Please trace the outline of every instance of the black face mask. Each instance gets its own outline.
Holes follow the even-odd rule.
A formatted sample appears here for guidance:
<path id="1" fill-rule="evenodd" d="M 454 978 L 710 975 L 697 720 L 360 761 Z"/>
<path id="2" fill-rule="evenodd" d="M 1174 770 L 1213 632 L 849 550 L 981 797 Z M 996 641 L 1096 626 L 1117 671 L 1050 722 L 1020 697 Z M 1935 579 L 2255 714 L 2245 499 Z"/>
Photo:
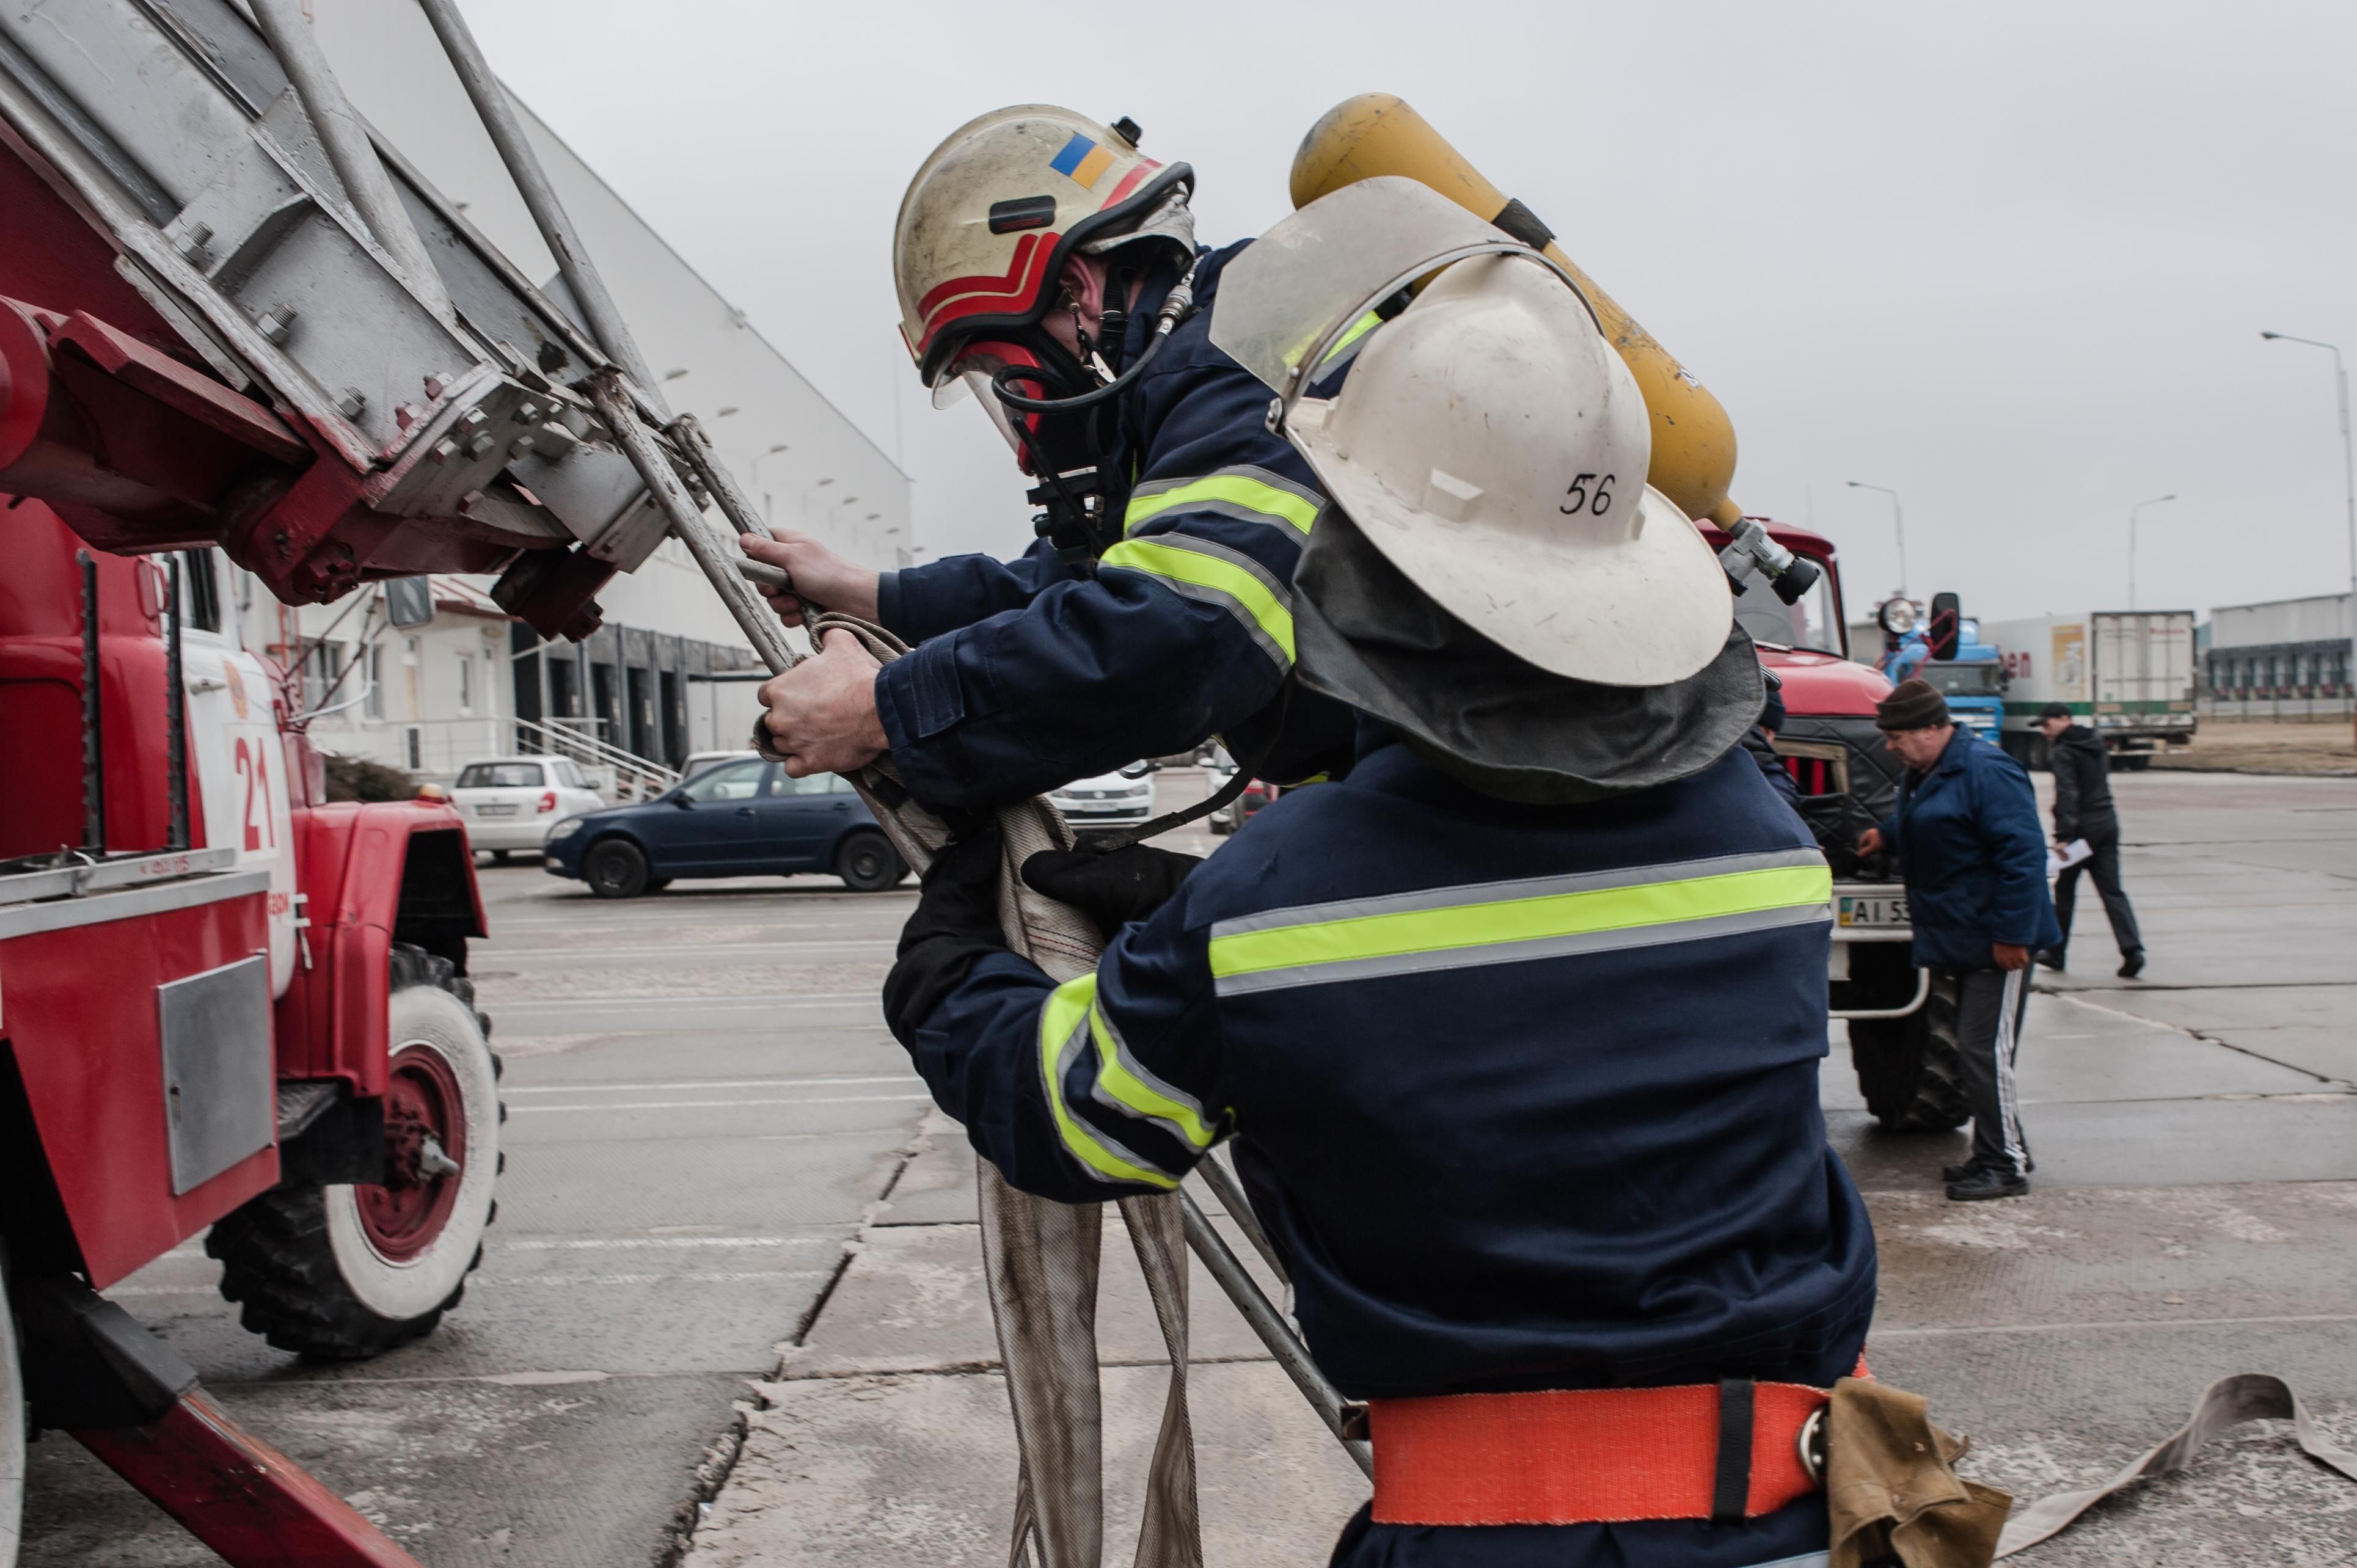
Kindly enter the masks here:
<path id="1" fill-rule="evenodd" d="M 1061 559 L 1076 567 L 1087 565 L 1119 539 L 1118 526 L 1110 520 L 1108 455 L 1114 443 L 1114 404 L 1108 399 L 1074 411 L 1031 413 L 1009 410 L 1010 417 L 1024 434 L 1025 458 L 1038 482 L 1026 498 L 1042 510 L 1032 519 L 1036 535 L 1053 542 Z M 1048 344 L 1063 366 L 1049 371 L 1049 354 L 1035 348 L 1043 363 L 1042 371 L 1023 371 L 1027 392 L 1056 397 L 1064 385 L 1084 392 L 1096 385 L 1063 347 L 1050 339 Z"/>
<path id="2" fill-rule="evenodd" d="M 1169 329 L 1191 309 L 1191 264 L 1166 303 L 1163 321 L 1134 364 L 1124 366 L 1130 317 L 1126 303 L 1141 277 L 1134 265 L 1117 264 L 1108 268 L 1104 306 L 1093 338 L 1075 323 L 1081 350 L 1078 357 L 1038 326 L 1027 330 L 1023 341 L 1039 361 L 1037 368 L 1009 367 L 995 372 L 992 388 L 1016 428 L 1023 430 L 1028 467 L 1041 481 L 1027 497 L 1044 510 L 1033 519 L 1036 534 L 1052 541 L 1065 563 L 1084 569 L 1122 537 L 1113 502 L 1118 478 L 1110 461 L 1117 443 L 1118 399 L 1167 343 Z"/>

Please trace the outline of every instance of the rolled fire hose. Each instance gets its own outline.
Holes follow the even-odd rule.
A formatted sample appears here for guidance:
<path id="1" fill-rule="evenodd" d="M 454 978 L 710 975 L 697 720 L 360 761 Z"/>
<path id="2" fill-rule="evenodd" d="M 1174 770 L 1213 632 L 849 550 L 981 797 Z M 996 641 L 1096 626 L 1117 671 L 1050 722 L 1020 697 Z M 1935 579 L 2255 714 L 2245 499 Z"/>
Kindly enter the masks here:
<path id="1" fill-rule="evenodd" d="M 1103 1560 L 1103 1420 L 1095 1327 L 1103 1206 L 1057 1203 L 1016 1190 L 987 1161 L 976 1159 L 985 1277 L 1017 1441 L 1020 1471 L 1009 1564 L 1038 1563 L 1040 1568 L 1098 1568 Z M 1135 1568 L 1199 1568 L 1202 1561 L 1193 1447 L 1186 1395 L 1189 1354 L 1187 1245 L 1180 1197 L 1175 1193 L 1128 1197 L 1118 1201 L 1167 1348 L 1169 1369 L 1164 1408 L 1146 1481 Z M 1094 971 L 1102 945 L 1088 917 L 1027 886 L 1018 869 L 1033 853 L 1075 847 L 1075 835 L 1055 809 L 1036 797 L 996 812 L 1002 840 L 998 914 L 1008 946 L 1059 983 Z M 813 647 L 831 630 L 847 631 L 879 662 L 905 656 L 908 646 L 879 627 L 853 617 L 820 613 L 807 623 Z M 912 802 L 895 807 L 862 789 L 897 841 L 915 841 L 921 854 L 945 842 L 942 823 Z M 887 760 L 874 766 L 898 784 Z"/>

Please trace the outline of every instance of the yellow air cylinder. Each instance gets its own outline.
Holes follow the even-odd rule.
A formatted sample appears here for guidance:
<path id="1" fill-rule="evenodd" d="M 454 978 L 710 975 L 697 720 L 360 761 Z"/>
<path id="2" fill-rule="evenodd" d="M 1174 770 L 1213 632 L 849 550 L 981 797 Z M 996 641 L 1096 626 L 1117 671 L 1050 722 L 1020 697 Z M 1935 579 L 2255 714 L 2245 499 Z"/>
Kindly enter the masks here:
<path id="1" fill-rule="evenodd" d="M 1289 195 L 1297 208 L 1357 180 L 1391 174 L 1412 177 L 1521 239 L 1534 237 L 1536 220 L 1491 183 L 1411 107 L 1391 94 L 1369 93 L 1350 99 L 1324 114 L 1307 134 L 1293 162 Z M 1649 481 L 1691 516 L 1731 526 L 1742 513 L 1727 495 L 1738 456 L 1735 434 L 1724 407 L 1663 346 L 1600 288 L 1550 238 L 1544 252 L 1577 279 L 1638 383 L 1653 423 Z"/>

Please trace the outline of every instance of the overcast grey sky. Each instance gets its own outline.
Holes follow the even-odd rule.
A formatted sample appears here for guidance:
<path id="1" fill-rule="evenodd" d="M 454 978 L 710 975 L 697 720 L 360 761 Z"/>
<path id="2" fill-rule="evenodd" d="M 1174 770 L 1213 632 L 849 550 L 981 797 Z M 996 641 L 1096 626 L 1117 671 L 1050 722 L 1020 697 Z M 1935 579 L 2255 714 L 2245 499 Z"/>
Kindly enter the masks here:
<path id="1" fill-rule="evenodd" d="M 1911 592 L 1953 588 L 1986 617 L 2124 606 L 2130 505 L 2171 490 L 2182 499 L 2144 511 L 2137 604 L 2191 608 L 2346 589 L 2350 566 L 2330 356 L 2257 337 L 2265 327 L 2357 347 L 2357 6 L 2294 4 L 1624 5 L 1085 5 L 780 4 L 768 0 L 466 0 L 487 52 L 509 81 L 917 481 L 918 539 L 935 553 L 1022 548 L 1028 515 L 1006 449 L 973 406 L 933 412 L 898 343 L 888 264 L 891 220 L 909 174 L 948 130 L 993 106 L 1038 100 L 1140 121 L 1152 156 L 1197 166 L 1199 234 L 1216 243 L 1262 231 L 1284 214 L 1290 155 L 1319 112 L 1360 91 L 1395 91 L 1559 232 L 1568 251 L 1712 388 L 1731 412 L 1742 450 L 1734 492 L 1748 510 L 1816 527 L 1840 547 L 1854 616 L 1898 582 L 1889 499 L 1843 483 L 1866 479 L 1903 492 Z"/>

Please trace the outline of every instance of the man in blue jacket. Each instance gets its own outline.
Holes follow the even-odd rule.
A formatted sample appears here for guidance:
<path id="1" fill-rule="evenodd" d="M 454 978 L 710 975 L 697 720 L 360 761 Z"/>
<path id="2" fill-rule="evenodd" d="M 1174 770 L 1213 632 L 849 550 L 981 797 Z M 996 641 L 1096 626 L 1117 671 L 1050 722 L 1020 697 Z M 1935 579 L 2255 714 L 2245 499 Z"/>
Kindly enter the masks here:
<path id="1" fill-rule="evenodd" d="M 916 647 L 912 655 L 881 668 L 846 634 L 761 690 L 770 740 L 792 775 L 858 769 L 887 750 L 911 793 L 935 810 L 994 807 L 1145 757 L 1185 751 L 1218 734 L 1247 774 L 1289 782 L 1348 765 L 1351 725 L 1338 703 L 1294 685 L 1293 568 L 1327 499 L 1308 464 L 1265 424 L 1269 391 L 1208 340 L 1209 312 L 1226 266 L 1250 242 L 1197 253 L 1189 209 L 1193 171 L 1141 156 L 1130 122 L 1109 128 L 1066 110 L 1031 104 L 989 113 L 955 132 L 922 166 L 902 202 L 894 252 L 906 343 L 936 396 L 972 391 L 1036 485 L 1040 540 L 1018 561 L 968 555 L 888 574 L 856 566 L 799 532 L 746 542 L 748 554 L 785 568 L 813 603 L 877 621 Z M 1339 381 L 1356 342 L 1330 355 L 1328 378 Z M 794 594 L 770 593 L 782 614 L 800 615 Z"/>
<path id="2" fill-rule="evenodd" d="M 1813 839 L 1738 744 L 1762 708 L 1760 671 L 1708 545 L 1667 499 L 1643 488 L 1648 427 L 1635 384 L 1567 284 L 1529 254 L 1458 261 L 1372 343 L 1334 400 L 1303 400 L 1286 426 L 1343 508 L 1322 518 L 1296 577 L 1302 682 L 1356 711 L 1356 762 L 1341 780 L 1284 795 L 1202 864 L 1151 848 L 1039 854 L 1022 867 L 1029 885 L 1091 913 L 1110 940 L 1095 969 L 1060 983 L 1000 941 L 994 831 L 957 843 L 933 865 L 886 990 L 886 1016 L 941 1104 L 1015 1187 L 1069 1203 L 1170 1190 L 1222 1140 L 1283 1258 L 1308 1347 L 1342 1392 L 1370 1404 L 1375 1498 L 1347 1527 L 1332 1561 L 1351 1568 L 1750 1568 L 1824 1560 L 1827 1515 L 1795 1443 L 1824 1387 L 1857 1367 L 1876 1294 L 1873 1237 L 1857 1190 L 1825 1142 L 1816 1080 L 1826 1049 L 1830 872 Z M 1572 509 L 1564 484 L 1622 475 L 1633 493 Z M 1528 1456 L 1502 1476 L 1485 1455 Z"/>
<path id="3" fill-rule="evenodd" d="M 1941 692 L 1923 680 L 1910 678 L 1878 704 L 1876 723 L 1909 769 L 1893 815 L 1860 838 L 1861 854 L 1895 845 L 1908 894 L 1915 964 L 1940 972 L 1959 984 L 1958 1043 L 1964 1085 L 1975 1115 L 1970 1160 L 1947 1171 L 1949 1198 L 1967 1202 L 2027 1194 L 2031 1163 L 2019 1116 L 2015 1075 L 2031 955 L 2060 939 L 2047 883 L 2047 851 L 2029 777 L 2015 759 L 1953 724 Z"/>

